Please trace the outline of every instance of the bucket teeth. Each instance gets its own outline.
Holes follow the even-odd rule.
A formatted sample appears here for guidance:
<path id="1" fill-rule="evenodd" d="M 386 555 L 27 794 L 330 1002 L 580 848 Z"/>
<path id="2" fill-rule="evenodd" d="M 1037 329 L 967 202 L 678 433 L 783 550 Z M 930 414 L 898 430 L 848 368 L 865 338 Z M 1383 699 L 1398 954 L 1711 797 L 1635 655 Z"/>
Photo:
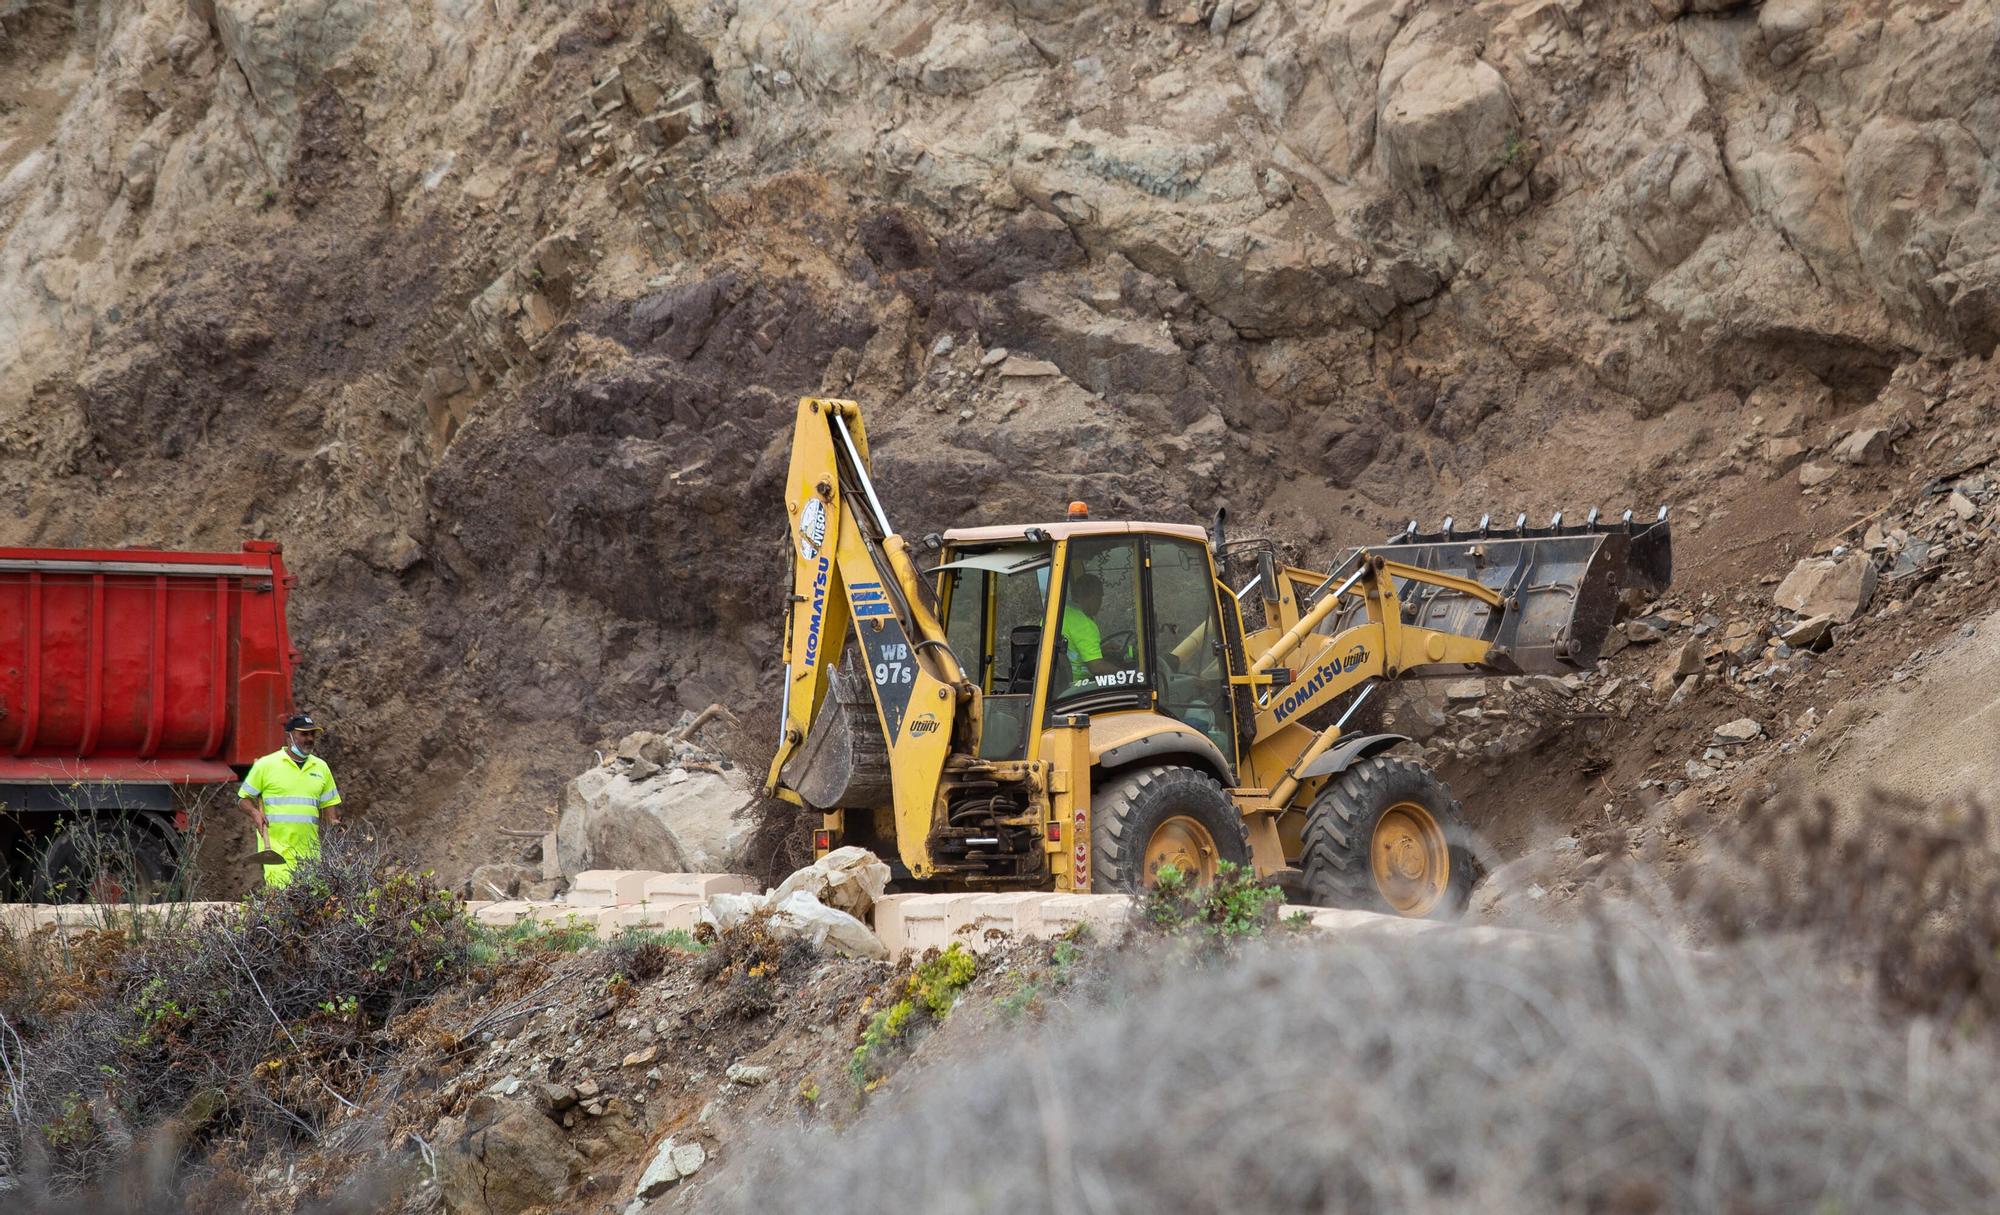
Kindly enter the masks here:
<path id="1" fill-rule="evenodd" d="M 1527 512 L 1517 513 L 1510 528 L 1493 526 L 1493 513 L 1481 513 L 1475 530 L 1459 530 L 1455 516 L 1445 516 L 1436 531 L 1425 532 L 1419 520 L 1409 519 L 1401 531 L 1385 540 L 1387 544 L 1429 543 L 1472 538 L 1490 540 L 1620 532 L 1632 535 L 1642 534 L 1668 521 L 1670 508 L 1662 504 L 1653 520 L 1641 519 L 1632 508 L 1624 510 L 1613 518 L 1597 507 L 1589 507 L 1581 523 L 1565 523 L 1565 511 L 1554 512 L 1545 526 L 1531 526 Z"/>

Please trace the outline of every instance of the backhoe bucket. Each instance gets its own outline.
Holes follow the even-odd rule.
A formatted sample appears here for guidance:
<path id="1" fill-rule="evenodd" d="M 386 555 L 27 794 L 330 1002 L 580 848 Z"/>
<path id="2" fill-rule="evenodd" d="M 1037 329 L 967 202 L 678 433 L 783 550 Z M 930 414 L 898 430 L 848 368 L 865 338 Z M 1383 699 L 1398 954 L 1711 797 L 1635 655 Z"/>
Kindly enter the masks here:
<path id="1" fill-rule="evenodd" d="M 828 699 L 799 748 L 782 769 L 783 780 L 811 807 L 818 810 L 887 808 L 891 804 L 892 788 L 887 748 L 868 680 L 856 670 L 851 651 L 831 673 Z"/>
<path id="2" fill-rule="evenodd" d="M 1594 512 L 1581 524 L 1565 525 L 1558 514 L 1548 527 L 1480 528 L 1454 533 L 1449 518 L 1438 533 L 1419 533 L 1414 526 L 1369 552 L 1387 559 L 1480 582 L 1506 597 L 1503 611 L 1463 593 L 1411 580 L 1398 583 L 1405 623 L 1488 641 L 1494 646 L 1487 666 L 1501 674 L 1566 674 L 1592 668 L 1615 621 L 1620 592 L 1629 586 L 1654 595 L 1669 587 L 1672 571 L 1670 528 L 1664 507 L 1654 521 L 1634 523 L 1629 511 L 1621 520 L 1601 523 Z"/>

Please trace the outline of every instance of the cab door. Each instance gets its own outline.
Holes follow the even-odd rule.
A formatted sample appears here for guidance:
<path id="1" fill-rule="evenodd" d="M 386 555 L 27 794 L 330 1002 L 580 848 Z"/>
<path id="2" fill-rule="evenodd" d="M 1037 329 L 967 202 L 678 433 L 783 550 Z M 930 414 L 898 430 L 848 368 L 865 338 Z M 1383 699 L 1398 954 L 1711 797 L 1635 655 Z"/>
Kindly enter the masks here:
<path id="1" fill-rule="evenodd" d="M 1215 583 L 1206 545 L 1177 537 L 1146 537 L 1152 677 L 1158 711 L 1187 724 L 1209 738 L 1233 766 L 1238 758 L 1231 704 L 1226 642 L 1220 626 Z"/>
<path id="2" fill-rule="evenodd" d="M 1142 537 L 1131 535 L 1075 537 L 1065 543 L 1063 596 L 1051 618 L 1056 646 L 1050 668 L 1047 716 L 1152 708 L 1153 692 L 1146 642 L 1148 637 Z"/>

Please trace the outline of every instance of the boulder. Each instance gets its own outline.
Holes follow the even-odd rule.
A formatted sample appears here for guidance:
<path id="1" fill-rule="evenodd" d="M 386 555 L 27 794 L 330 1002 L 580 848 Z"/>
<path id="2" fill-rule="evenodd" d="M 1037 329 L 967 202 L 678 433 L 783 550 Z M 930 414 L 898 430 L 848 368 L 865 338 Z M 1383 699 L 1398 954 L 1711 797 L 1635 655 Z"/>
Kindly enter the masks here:
<path id="1" fill-rule="evenodd" d="M 1848 623 L 1866 609 L 1876 588 L 1877 574 L 1873 563 L 1865 553 L 1853 552 L 1837 558 L 1809 558 L 1799 561 L 1774 592 L 1774 605 L 1807 617 L 1827 617 L 1836 623 Z"/>
<path id="2" fill-rule="evenodd" d="M 1783 643 L 1796 649 L 1817 648 L 1827 639 L 1835 622 L 1831 616 L 1814 616 L 1801 621 L 1787 629 L 1780 635 Z"/>
<path id="3" fill-rule="evenodd" d="M 698 873 L 734 872 L 740 869 L 752 827 L 743 814 L 756 801 L 757 793 L 738 772 L 685 771 L 678 783 L 662 777 L 640 781 L 610 767 L 596 767 L 573 780 L 562 795 L 556 835 L 560 871 L 566 879 L 590 869 L 619 869 Z"/>
<path id="4" fill-rule="evenodd" d="M 1734 742 L 1748 742 L 1761 736 L 1763 732 L 1762 726 L 1752 718 L 1742 718 L 1717 726 L 1714 730 L 1714 734 L 1718 739 Z"/>
<path id="5" fill-rule="evenodd" d="M 1877 465 L 1885 463 L 1888 456 L 1889 442 L 1888 431 L 1883 428 L 1863 428 L 1852 432 L 1833 449 L 1833 457 L 1839 462 L 1851 465 Z"/>
<path id="6" fill-rule="evenodd" d="M 1796 437 L 1785 436 L 1769 438 L 1763 442 L 1762 455 L 1765 462 L 1782 471 L 1803 459 L 1807 452 L 1806 445 Z"/>
<path id="7" fill-rule="evenodd" d="M 558 1203 L 568 1198 L 580 1159 L 556 1124 L 531 1101 L 482 1093 L 471 1101 L 462 1117 L 445 1119 L 436 1131 L 438 1181 L 445 1208 L 452 1215 L 505 1215 Z"/>
<path id="8" fill-rule="evenodd" d="M 1000 363 L 999 374 L 1007 378 L 1036 378 L 1060 375 L 1060 369 L 1052 362 L 1019 355 L 1013 355 L 1006 358 Z"/>
<path id="9" fill-rule="evenodd" d="M 1408 194 L 1434 196 L 1452 210 L 1463 211 L 1482 196 L 1490 179 L 1507 166 L 1525 170 L 1520 121 L 1506 83 L 1494 67 L 1462 50 L 1425 47 L 1387 89 L 1378 105 L 1378 152 L 1390 177 Z"/>
<path id="10" fill-rule="evenodd" d="M 719 929 L 728 929 L 759 912 L 768 912 L 767 931 L 780 938 L 799 939 L 846 956 L 883 960 L 890 956 L 887 946 L 864 922 L 848 913 L 824 906 L 807 890 L 794 890 L 784 895 L 775 891 L 765 895 L 723 894 L 711 896 L 701 909 L 701 920 Z"/>
<path id="11" fill-rule="evenodd" d="M 697 1172 L 706 1163 L 706 1151 L 700 1144 L 669 1139 L 663 1142 L 637 1184 L 634 1196 L 640 1200 L 655 1198 L 665 1192 L 680 1180 Z"/>
<path id="12" fill-rule="evenodd" d="M 1765 632 L 1751 621 L 1738 619 L 1730 621 L 1724 630 L 1721 647 L 1727 654 L 1739 660 L 1748 660 L 1763 648 Z"/>
<path id="13" fill-rule="evenodd" d="M 614 754 L 614 758 L 632 763 L 643 761 L 658 767 L 669 763 L 675 756 L 675 750 L 672 740 L 662 733 L 641 730 L 632 732 L 620 740 Z"/>
<path id="14" fill-rule="evenodd" d="M 1626 621 L 1622 627 L 1623 635 L 1628 643 L 1635 645 L 1650 644 L 1661 641 L 1665 635 L 1659 624 L 1647 619 L 1641 618 Z"/>
<path id="15" fill-rule="evenodd" d="M 1454 681 L 1445 687 L 1445 696 L 1448 702 L 1461 704 L 1481 701 L 1486 695 L 1485 681 L 1475 678 Z"/>
<path id="16" fill-rule="evenodd" d="M 810 893 L 823 905 L 861 919 L 868 915 L 875 902 L 884 892 L 890 877 L 890 868 L 866 849 L 850 845 L 832 851 L 812 864 L 793 873 L 771 893 L 774 905 L 797 890 Z"/>

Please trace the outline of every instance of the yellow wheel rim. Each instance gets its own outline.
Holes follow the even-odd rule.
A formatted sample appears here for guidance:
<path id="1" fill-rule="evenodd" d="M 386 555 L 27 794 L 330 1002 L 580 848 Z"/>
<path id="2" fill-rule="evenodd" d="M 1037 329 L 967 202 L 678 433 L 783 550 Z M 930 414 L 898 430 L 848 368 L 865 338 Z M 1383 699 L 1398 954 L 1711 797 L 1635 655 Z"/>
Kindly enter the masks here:
<path id="1" fill-rule="evenodd" d="M 1450 881 L 1450 851 L 1443 831 L 1435 817 L 1425 807 L 1412 802 L 1400 802 L 1386 809 L 1376 823 L 1370 848 L 1371 873 L 1378 891 L 1396 912 L 1405 916 L 1424 916 L 1434 909 L 1444 896 Z"/>
<path id="2" fill-rule="evenodd" d="M 1198 820 L 1187 816 L 1175 816 L 1161 823 L 1154 832 L 1145 849 L 1143 879 L 1144 887 L 1151 888 L 1156 884 L 1157 876 L 1162 866 L 1171 865 L 1196 885 L 1211 885 L 1217 877 L 1218 850 L 1212 835 Z"/>

